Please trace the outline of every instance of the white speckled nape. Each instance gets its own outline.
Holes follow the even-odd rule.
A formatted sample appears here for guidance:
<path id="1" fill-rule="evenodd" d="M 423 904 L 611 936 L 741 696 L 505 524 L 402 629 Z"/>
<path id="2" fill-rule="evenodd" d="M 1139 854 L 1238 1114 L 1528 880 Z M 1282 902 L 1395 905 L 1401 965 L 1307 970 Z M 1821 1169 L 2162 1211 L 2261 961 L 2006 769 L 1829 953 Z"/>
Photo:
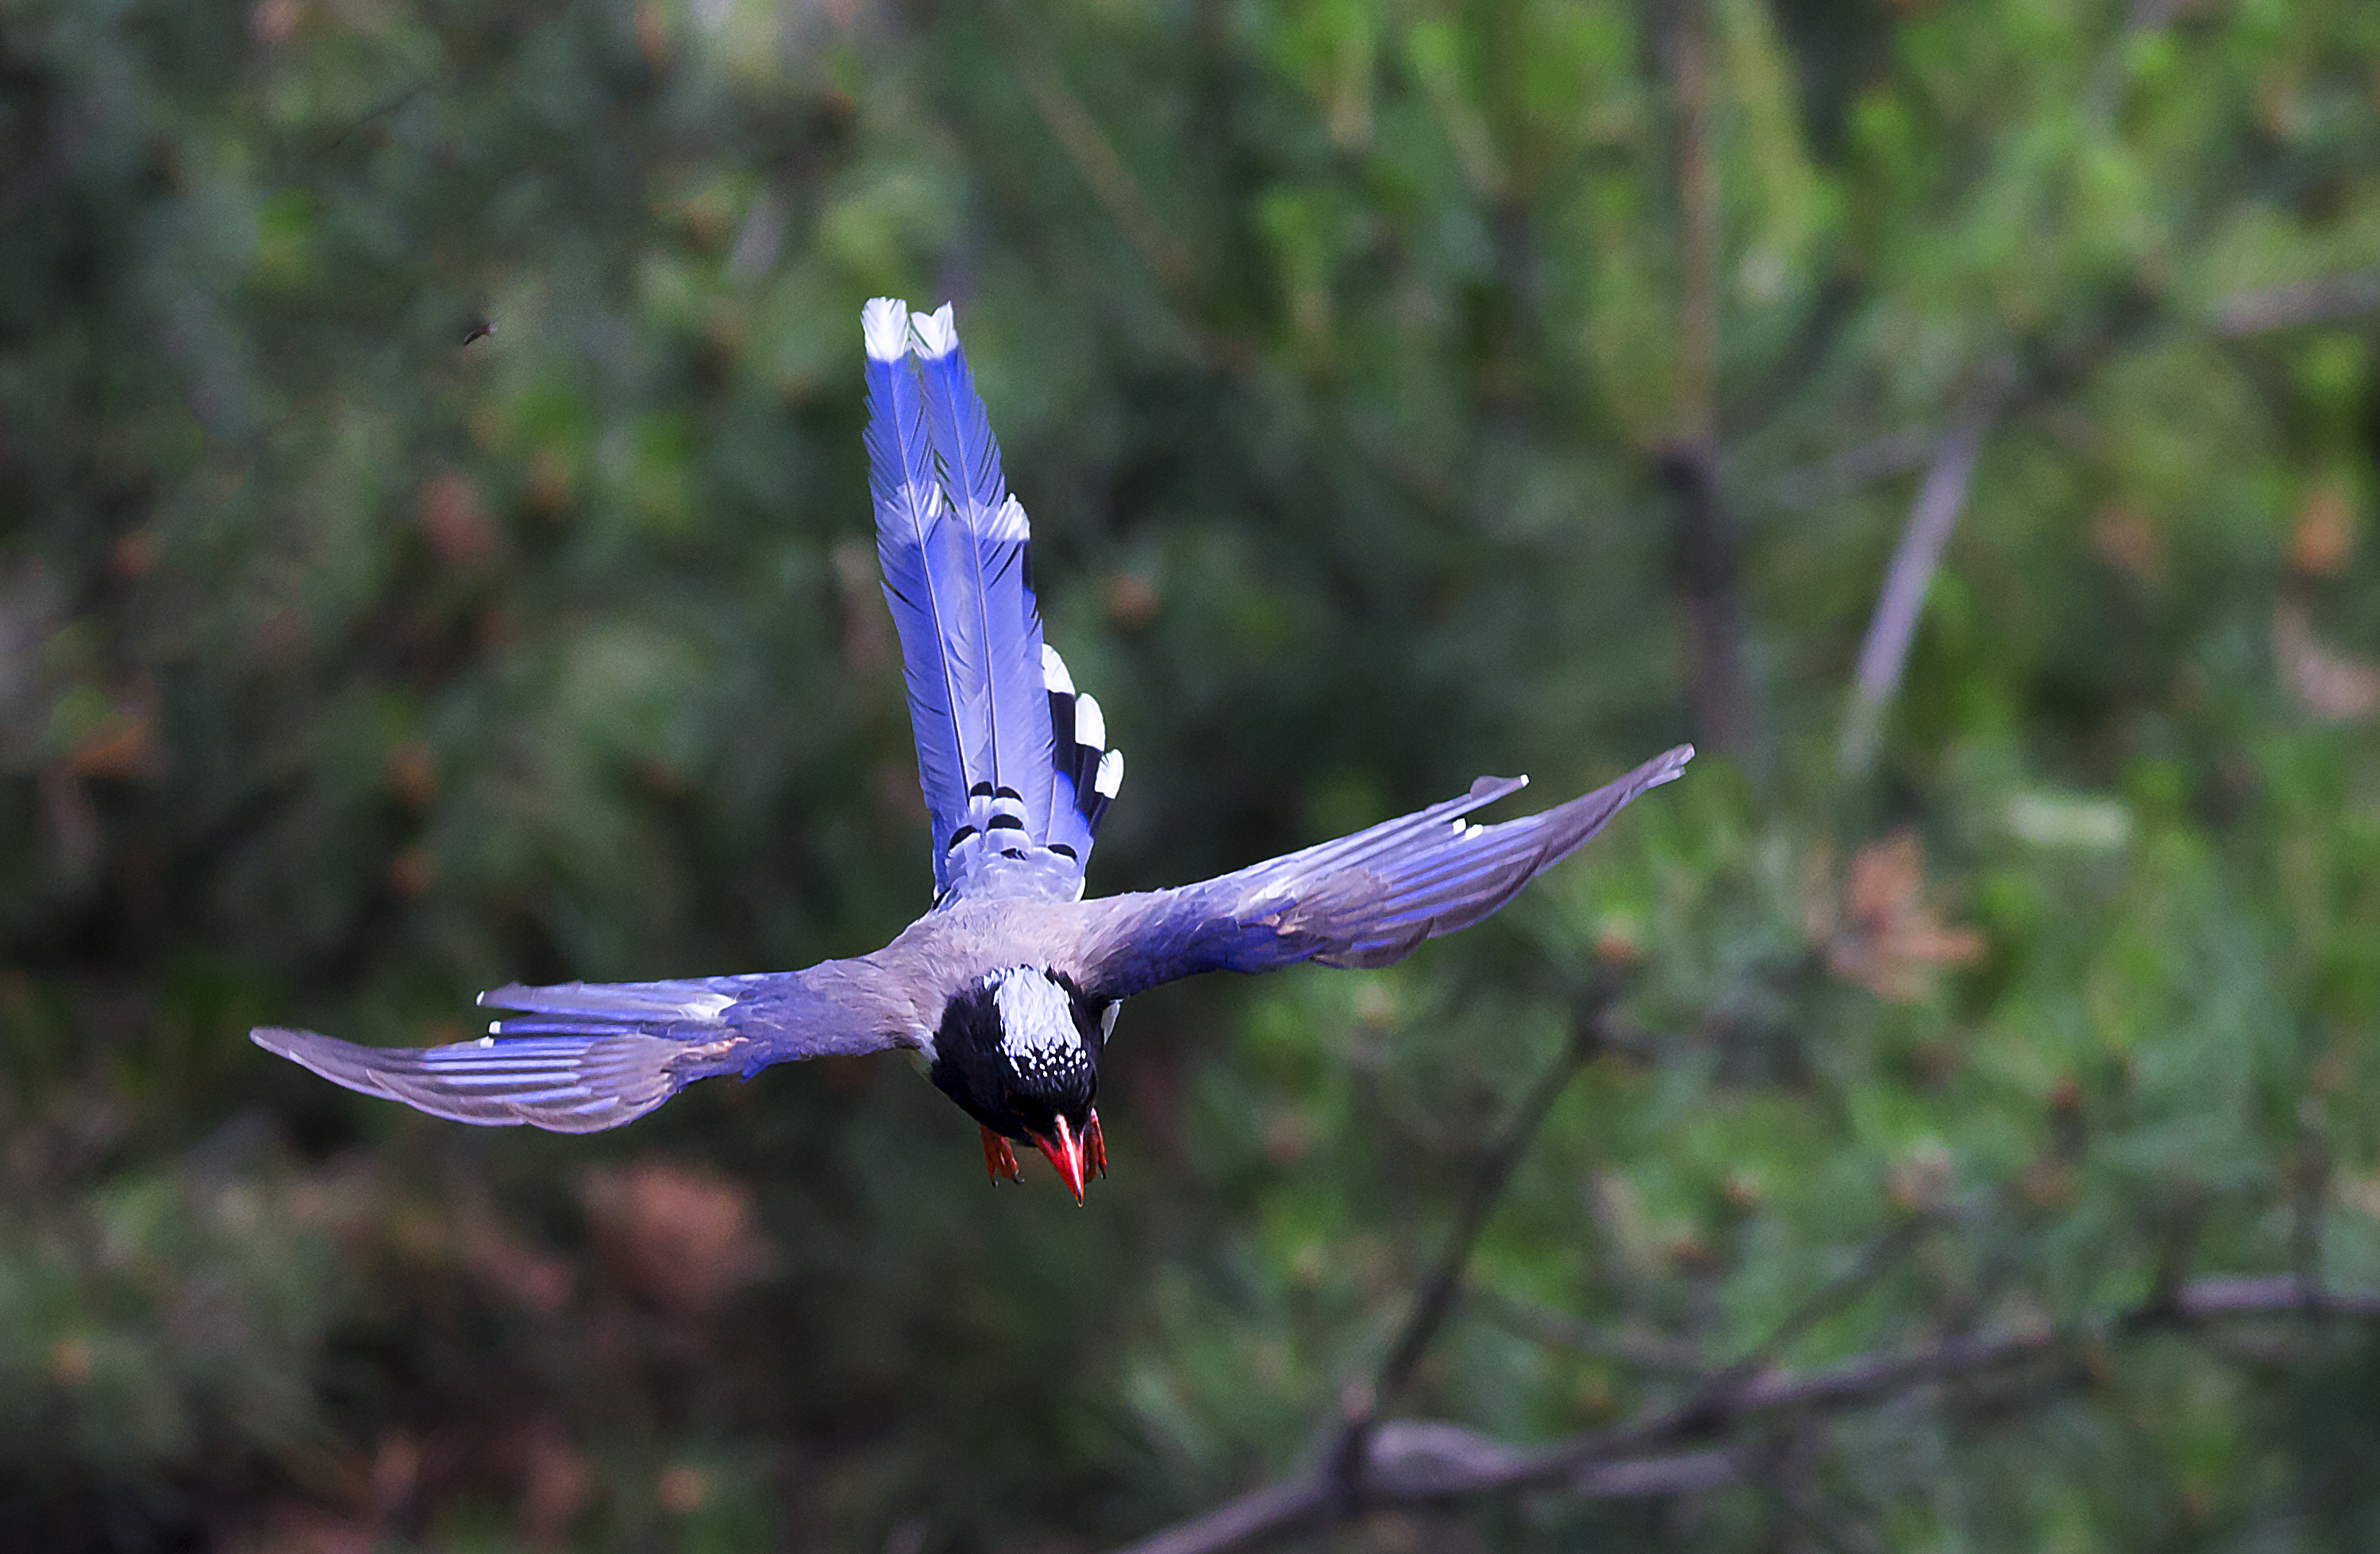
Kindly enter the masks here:
<path id="1" fill-rule="evenodd" d="M 1045 970 L 1036 967 L 1011 967 L 994 973 L 990 979 L 1001 1029 L 1001 1050 L 1019 1070 L 1038 1066 L 1071 1066 L 1083 1060 L 1083 1048 L 1067 993 Z"/>

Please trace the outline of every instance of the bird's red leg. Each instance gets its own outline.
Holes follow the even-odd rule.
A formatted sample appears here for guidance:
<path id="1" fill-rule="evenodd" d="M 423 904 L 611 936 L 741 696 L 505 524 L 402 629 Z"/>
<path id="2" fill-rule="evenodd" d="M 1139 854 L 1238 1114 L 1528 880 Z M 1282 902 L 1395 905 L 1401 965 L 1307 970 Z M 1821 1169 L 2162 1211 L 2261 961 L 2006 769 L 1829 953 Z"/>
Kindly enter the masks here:
<path id="1" fill-rule="evenodd" d="M 996 1183 L 1003 1178 L 1013 1181 L 1020 1180 L 1020 1170 L 1009 1141 L 986 1126 L 978 1124 L 990 1179 Z"/>
<path id="2" fill-rule="evenodd" d="M 1107 1173 L 1103 1139 L 1099 1123 L 1094 1107 L 1088 1111 L 1084 1140 L 1087 1159 L 1092 1174 L 1102 1179 Z"/>

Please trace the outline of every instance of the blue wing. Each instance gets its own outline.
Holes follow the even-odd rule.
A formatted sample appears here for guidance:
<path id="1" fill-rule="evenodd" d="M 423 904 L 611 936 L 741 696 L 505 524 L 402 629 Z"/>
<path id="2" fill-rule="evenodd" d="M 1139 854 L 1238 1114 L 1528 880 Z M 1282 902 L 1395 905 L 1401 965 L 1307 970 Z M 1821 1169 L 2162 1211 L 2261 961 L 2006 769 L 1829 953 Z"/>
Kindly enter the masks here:
<path id="1" fill-rule="evenodd" d="M 265 1026 L 250 1032 L 256 1043 L 352 1090 L 400 1100 L 434 1116 L 485 1125 L 529 1125 L 577 1134 L 613 1127 L 645 1114 L 695 1080 L 735 1072 L 748 1075 L 771 1063 L 829 1054 L 857 1055 L 911 1042 L 902 1032 L 902 1000 L 868 961 L 826 962 L 803 973 L 638 983 L 509 987 L 480 995 L 481 1004 L 511 1011 L 478 1040 L 423 1049 L 363 1047 L 307 1031 Z"/>
<path id="2" fill-rule="evenodd" d="M 1464 815 L 1522 788 L 1526 779 L 1481 778 L 1467 795 L 1342 838 L 1181 889 L 1103 898 L 1085 904 L 1097 915 L 1075 978 L 1093 999 L 1120 999 L 1170 980 L 1210 970 L 1258 972 L 1309 960 L 1338 966 L 1380 966 L 1402 958 L 1426 940 L 1468 927 L 1497 911 L 1531 879 L 1576 850 L 1639 794 L 1677 778 L 1694 751 L 1681 745 L 1611 783 L 1537 815 L 1487 826 L 1466 823 Z"/>

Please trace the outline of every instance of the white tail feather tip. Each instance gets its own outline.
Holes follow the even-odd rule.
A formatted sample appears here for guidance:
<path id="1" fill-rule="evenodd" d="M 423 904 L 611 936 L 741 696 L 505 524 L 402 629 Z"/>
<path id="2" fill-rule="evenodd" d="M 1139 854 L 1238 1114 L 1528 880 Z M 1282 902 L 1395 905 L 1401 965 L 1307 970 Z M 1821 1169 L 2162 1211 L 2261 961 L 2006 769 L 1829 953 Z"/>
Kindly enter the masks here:
<path id="1" fill-rule="evenodd" d="M 1087 693 L 1077 695 L 1075 702 L 1075 739 L 1077 744 L 1094 748 L 1104 748 L 1106 743 L 1103 713 L 1095 697 Z"/>
<path id="2" fill-rule="evenodd" d="M 907 352 L 910 330 L 910 316 L 906 303 L 895 298 L 878 297 L 864 304 L 862 319 L 867 355 L 873 359 L 882 361 L 900 360 Z"/>
<path id="3" fill-rule="evenodd" d="M 1009 494 L 985 525 L 984 538 L 1002 542 L 1014 542 L 1029 539 L 1029 525 L 1025 509 L 1014 494 Z"/>
<path id="4" fill-rule="evenodd" d="M 958 345 L 952 303 L 946 302 L 931 314 L 910 316 L 910 324 L 915 335 L 918 353 L 925 358 L 939 358 L 955 350 Z"/>
<path id="5" fill-rule="evenodd" d="M 1122 750 L 1109 750 L 1103 755 L 1094 780 L 1095 791 L 1102 796 L 1112 800 L 1119 793 L 1123 774 L 1123 758 Z"/>
<path id="6" fill-rule="evenodd" d="M 1070 697 L 1075 694 L 1075 686 L 1062 657 L 1055 649 L 1045 641 L 1042 650 L 1042 670 L 1046 690 L 1051 694 Z"/>

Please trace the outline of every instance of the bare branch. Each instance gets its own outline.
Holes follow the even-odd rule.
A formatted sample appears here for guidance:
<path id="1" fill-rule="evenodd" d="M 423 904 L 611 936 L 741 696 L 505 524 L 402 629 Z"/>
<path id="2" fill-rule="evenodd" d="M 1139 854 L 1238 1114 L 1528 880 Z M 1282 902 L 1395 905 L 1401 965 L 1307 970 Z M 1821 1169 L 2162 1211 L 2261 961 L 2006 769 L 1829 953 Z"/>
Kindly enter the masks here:
<path id="1" fill-rule="evenodd" d="M 1432 1499 L 1433 1486 L 1456 1483 L 1464 1475 L 1491 1475 L 1506 1470 L 1514 1458 L 1514 1448 L 1465 1427 L 1443 1421 L 1405 1420 L 1381 1425 L 1374 1438 L 1373 1468 L 1384 1482 L 1396 1485 L 1406 1501 Z M 1694 1492 L 1743 1478 L 1746 1467 L 1736 1449 L 1712 1449 L 1689 1452 L 1639 1457 L 1594 1464 L 1561 1487 L 1567 1493 L 1585 1499 L 1624 1499 Z"/>
<path id="2" fill-rule="evenodd" d="M 2219 299 L 2213 310 L 2213 327 L 2219 336 L 2236 338 L 2301 324 L 2337 322 L 2380 310 L 2380 267 L 2358 272 L 2236 292 Z"/>
<path id="3" fill-rule="evenodd" d="M 1320 1520 L 1330 1494 L 1322 1478 L 1309 1475 L 1270 1485 L 1233 1499 L 1198 1518 L 1174 1525 L 1126 1548 L 1118 1554 L 1213 1554 L 1291 1533 Z"/>
<path id="4" fill-rule="evenodd" d="M 1901 429 L 1832 455 L 1817 463 L 1777 475 L 1770 485 L 1770 497 L 1779 505 L 1792 511 L 1808 510 L 1837 499 L 1872 481 L 1925 468 L 1941 442 L 1942 434 L 1937 427 L 1920 426 Z"/>
<path id="5" fill-rule="evenodd" d="M 2363 1322 L 2380 1321 L 2380 1292 L 2313 1292 L 2292 1276 L 2198 1278 L 2144 1305 L 2070 1327 L 1961 1335 L 1907 1354 L 1862 1355 L 1807 1372 L 1749 1376 L 1724 1394 L 1657 1408 L 1629 1422 L 1537 1446 L 1503 1443 L 1455 1425 L 1426 1421 L 1384 1421 L 1369 1433 L 1366 1468 L 1366 1507 L 1444 1500 L 1523 1488 L 1557 1488 L 1597 1498 L 1694 1492 L 1735 1481 L 1744 1475 L 1734 1451 L 1670 1451 L 1692 1439 L 1725 1435 L 1781 1413 L 1832 1414 L 1882 1402 L 1930 1385 L 1974 1378 L 2126 1336 L 2209 1323 L 2313 1317 Z M 1215 1554 L 1339 1518 L 1333 1479 L 1328 1464 L 1240 1497 L 1213 1512 L 1132 1546 L 1126 1554 Z"/>
<path id="6" fill-rule="evenodd" d="M 2298 1314 L 2361 1320 L 2380 1319 L 2380 1293 L 2358 1293 L 2311 1289 L 2294 1276 L 2211 1277 L 2191 1281 L 2177 1297 L 2175 1310 L 2180 1317 L 2205 1319 Z"/>
<path id="7" fill-rule="evenodd" d="M 1645 1498 L 1698 1492 L 1723 1486 L 1741 1477 L 1735 1452 L 1720 1449 L 1599 1464 L 1582 1473 L 1566 1487 L 1569 1492 L 1582 1498 L 1598 1499 Z"/>

